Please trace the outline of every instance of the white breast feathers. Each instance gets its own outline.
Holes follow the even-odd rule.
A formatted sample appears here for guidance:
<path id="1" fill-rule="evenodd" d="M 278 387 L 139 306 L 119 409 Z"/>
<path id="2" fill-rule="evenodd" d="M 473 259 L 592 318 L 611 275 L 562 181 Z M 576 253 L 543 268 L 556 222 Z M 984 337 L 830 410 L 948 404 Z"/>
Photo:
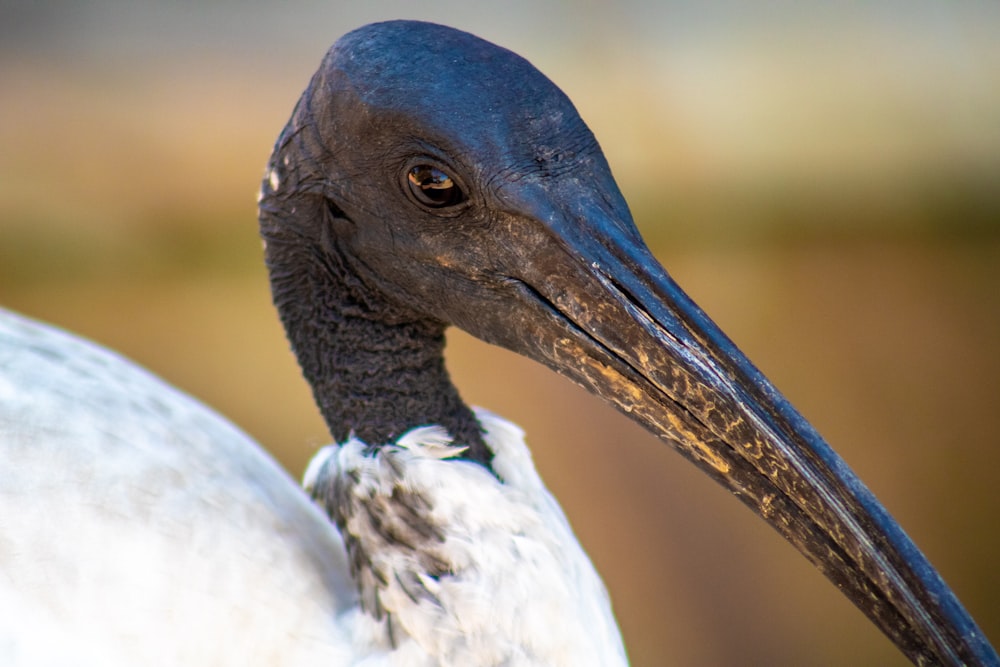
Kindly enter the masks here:
<path id="1" fill-rule="evenodd" d="M 359 642 L 367 643 L 373 659 L 399 665 L 625 665 L 624 650 L 603 584 L 576 539 L 559 506 L 545 488 L 535 470 L 520 428 L 481 409 L 477 414 L 485 430 L 485 440 L 494 453 L 493 473 L 478 464 L 456 458 L 462 452 L 440 427 L 419 427 L 402 436 L 396 444 L 375 449 L 356 439 L 320 451 L 305 475 L 305 486 L 338 523 L 344 536 L 363 605 L 356 618 Z"/>

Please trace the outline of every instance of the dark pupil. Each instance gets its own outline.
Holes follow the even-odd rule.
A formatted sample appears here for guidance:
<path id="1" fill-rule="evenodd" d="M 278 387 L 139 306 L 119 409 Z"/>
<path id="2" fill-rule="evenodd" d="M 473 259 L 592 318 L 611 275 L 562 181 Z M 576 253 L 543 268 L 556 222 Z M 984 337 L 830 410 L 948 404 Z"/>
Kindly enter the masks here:
<path id="1" fill-rule="evenodd" d="M 441 170 L 428 165 L 419 165 L 411 169 L 408 173 L 408 180 L 411 190 L 418 201 L 428 206 L 441 207 L 459 203 L 462 199 L 462 193 L 451 178 Z"/>

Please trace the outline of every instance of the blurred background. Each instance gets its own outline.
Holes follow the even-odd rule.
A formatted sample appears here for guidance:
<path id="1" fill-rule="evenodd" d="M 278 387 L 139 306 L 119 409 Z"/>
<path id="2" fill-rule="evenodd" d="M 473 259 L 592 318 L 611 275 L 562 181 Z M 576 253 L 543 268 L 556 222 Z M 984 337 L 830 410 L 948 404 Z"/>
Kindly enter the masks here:
<path id="1" fill-rule="evenodd" d="M 996 427 L 1000 393 L 1000 3 L 984 2 L 606 2 L 271 2 L 0 1 L 0 304 L 95 339 L 131 357 L 221 411 L 267 446 L 296 478 L 327 436 L 273 314 L 256 231 L 255 193 L 269 149 L 325 50 L 339 35 L 367 21 L 420 17 L 469 30 L 523 54 L 567 91 L 601 142 L 643 233 L 671 273 L 845 457 L 924 550 L 994 642 L 1000 642 L 1000 441 Z M 455 333 L 449 335 L 449 365 L 464 396 L 525 426 L 539 467 L 607 582 L 634 665 L 891 665 L 905 661 L 836 590 L 762 522 L 665 446 L 566 381 L 533 364 Z"/>

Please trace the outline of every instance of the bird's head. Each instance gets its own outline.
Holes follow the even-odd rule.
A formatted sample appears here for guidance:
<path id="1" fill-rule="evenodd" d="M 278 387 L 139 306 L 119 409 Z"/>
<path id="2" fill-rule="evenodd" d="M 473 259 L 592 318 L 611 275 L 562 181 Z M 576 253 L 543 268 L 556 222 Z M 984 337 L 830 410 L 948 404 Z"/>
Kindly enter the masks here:
<path id="1" fill-rule="evenodd" d="M 325 337 L 322 326 L 296 333 L 324 298 L 321 275 L 336 273 L 349 283 L 356 316 L 397 323 L 454 324 L 482 339 L 533 358 L 582 384 L 654 432 L 735 494 L 805 554 L 915 661 L 971 662 L 990 651 L 972 621 L 902 531 L 824 441 L 698 307 L 677 286 L 644 245 L 597 142 L 565 95 L 522 57 L 465 33 L 433 24 L 400 21 L 366 26 L 345 36 L 330 50 L 280 137 L 262 187 L 261 222 L 275 297 L 293 341 Z"/>
<path id="2" fill-rule="evenodd" d="M 345 36 L 330 50 L 281 138 L 264 185 L 264 208 L 278 208 L 285 193 L 312 193 L 327 206 L 321 215 L 281 218 L 278 235 L 289 233 L 290 226 L 316 244 L 334 243 L 361 281 L 414 317 L 433 317 L 496 343 L 522 305 L 513 300 L 522 288 L 555 271 L 550 261 L 557 247 L 567 254 L 577 254 L 565 235 L 601 240 L 613 232 L 642 245 L 629 213 L 596 140 L 567 97 L 525 59 L 465 33 L 432 24 L 395 22 L 364 28 Z"/>

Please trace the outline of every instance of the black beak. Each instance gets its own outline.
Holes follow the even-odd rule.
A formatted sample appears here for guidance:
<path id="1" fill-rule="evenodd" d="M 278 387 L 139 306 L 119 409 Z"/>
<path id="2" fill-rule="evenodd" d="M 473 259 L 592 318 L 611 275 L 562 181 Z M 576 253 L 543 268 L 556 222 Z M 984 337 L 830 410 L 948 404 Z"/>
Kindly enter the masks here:
<path id="1" fill-rule="evenodd" d="M 538 360 L 598 394 L 664 440 L 733 493 L 794 545 L 862 610 L 916 664 L 997 665 L 997 655 L 951 591 L 904 532 L 827 443 L 666 273 L 643 243 L 627 214 L 607 201 L 574 197 L 566 211 L 553 209 L 551 191 L 519 202 L 522 223 L 512 222 L 510 230 L 534 256 L 509 263 L 519 268 L 504 277 L 505 289 L 518 305 L 503 316 L 523 319 L 502 328 L 463 323 L 473 333 Z"/>

